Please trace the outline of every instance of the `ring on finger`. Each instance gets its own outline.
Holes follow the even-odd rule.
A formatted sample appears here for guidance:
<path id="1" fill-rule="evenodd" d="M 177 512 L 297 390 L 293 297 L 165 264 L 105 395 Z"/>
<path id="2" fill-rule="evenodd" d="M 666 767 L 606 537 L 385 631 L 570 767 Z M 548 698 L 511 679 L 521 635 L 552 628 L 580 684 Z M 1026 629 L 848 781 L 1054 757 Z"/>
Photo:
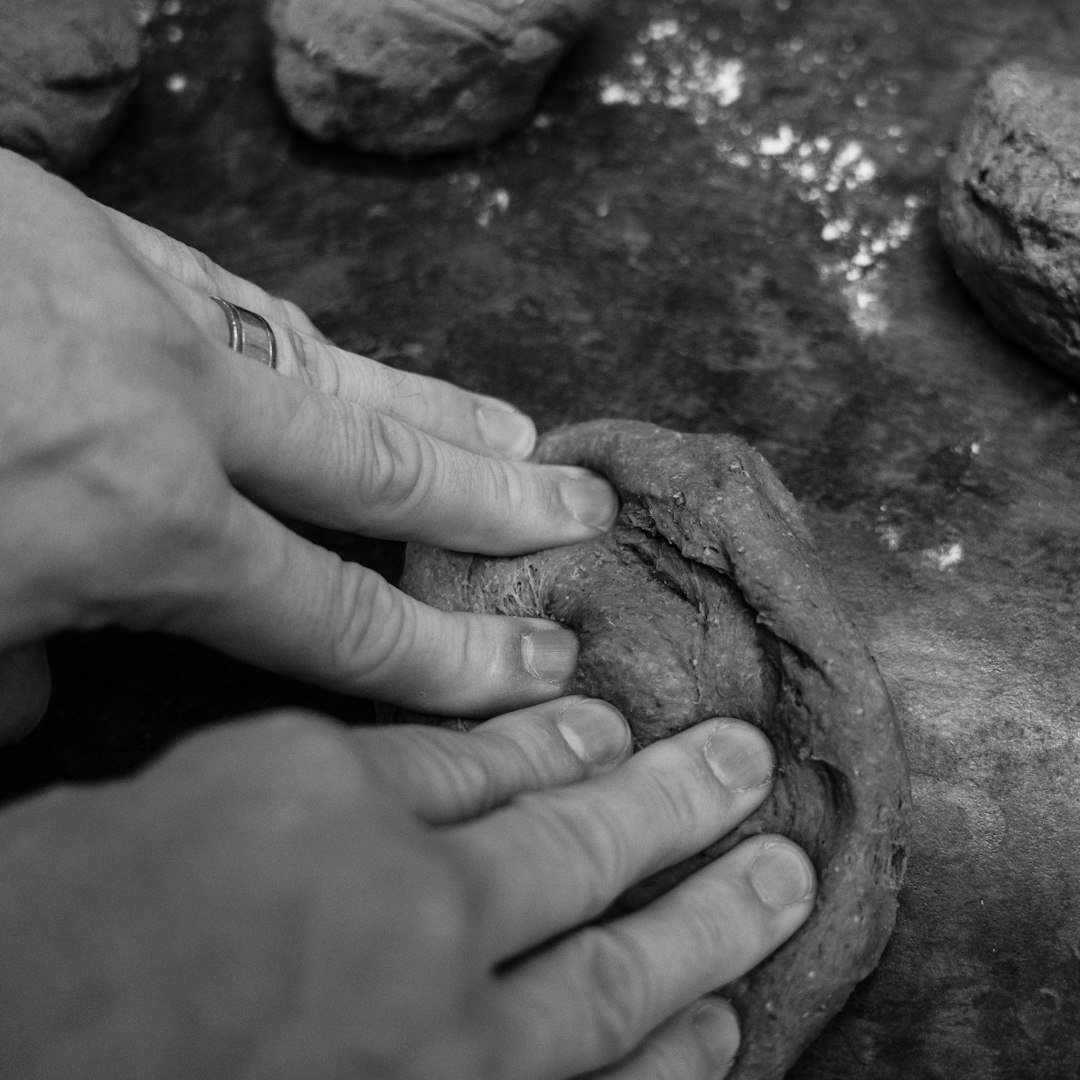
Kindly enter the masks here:
<path id="1" fill-rule="evenodd" d="M 229 329 L 229 347 L 240 354 L 247 356 L 263 364 L 273 370 L 277 368 L 277 345 L 274 333 L 269 323 L 260 315 L 215 295 L 211 295 L 210 299 L 217 303 L 226 316 Z"/>

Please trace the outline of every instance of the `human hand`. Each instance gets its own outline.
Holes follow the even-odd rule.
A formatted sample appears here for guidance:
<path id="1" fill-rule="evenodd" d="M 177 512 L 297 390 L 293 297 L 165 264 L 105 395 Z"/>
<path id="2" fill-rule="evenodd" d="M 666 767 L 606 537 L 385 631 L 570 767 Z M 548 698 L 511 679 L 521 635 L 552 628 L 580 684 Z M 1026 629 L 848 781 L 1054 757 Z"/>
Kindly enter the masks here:
<path id="1" fill-rule="evenodd" d="M 377 537 L 425 541 L 461 550 L 507 554 L 590 539 L 611 525 L 618 501 L 608 483 L 580 469 L 526 464 L 536 436 L 531 420 L 502 402 L 391 368 L 332 347 L 295 306 L 269 296 L 164 235 L 90 201 L 65 182 L 0 149 L 0 681 L 26 671 L 44 687 L 41 654 L 17 650 L 59 629 L 115 624 L 183 634 L 251 662 L 340 689 L 432 712 L 480 715 L 555 697 L 563 690 L 577 662 L 573 634 L 543 620 L 440 613 L 407 599 L 375 574 L 299 537 L 272 514 Z M 226 320 L 212 293 L 265 316 L 277 335 L 280 375 L 227 348 Z M 27 725 L 26 703 L 42 696 L 16 689 L 0 693 L 0 737 Z"/>
<path id="2" fill-rule="evenodd" d="M 711 844 L 749 814 L 768 793 L 773 757 L 759 730 L 733 720 L 706 721 L 630 756 L 629 730 L 616 711 L 600 702 L 567 698 L 500 717 L 466 734 L 418 727 L 350 730 L 295 714 L 234 724 L 189 738 L 140 777 L 103 788 L 69 788 L 19 805 L 0 817 L 0 939 L 5 942 L 0 977 L 0 1074 L 14 1078 L 181 1080 L 197 1076 L 332 1080 L 562 1080 L 588 1072 L 612 1080 L 695 1080 L 724 1075 L 737 1049 L 737 1020 L 714 991 L 752 968 L 800 926 L 813 906 L 813 873 L 805 854 L 782 837 L 754 836 L 644 908 L 609 922 L 595 921 L 626 886 Z"/>

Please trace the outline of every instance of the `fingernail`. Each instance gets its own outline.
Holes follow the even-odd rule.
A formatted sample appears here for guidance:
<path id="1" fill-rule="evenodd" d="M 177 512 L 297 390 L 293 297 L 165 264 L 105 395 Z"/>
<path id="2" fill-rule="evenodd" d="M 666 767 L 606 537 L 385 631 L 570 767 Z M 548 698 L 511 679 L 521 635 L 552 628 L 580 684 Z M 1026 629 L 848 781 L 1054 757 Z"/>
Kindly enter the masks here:
<path id="1" fill-rule="evenodd" d="M 693 1029 L 709 1060 L 719 1066 L 729 1066 L 737 1053 L 740 1041 L 740 1029 L 738 1019 L 733 1008 L 726 1002 L 715 999 L 704 999 L 694 1009 L 692 1020 Z"/>
<path id="2" fill-rule="evenodd" d="M 756 729 L 747 724 L 736 722 L 720 726 L 705 745 L 704 752 L 707 761 L 714 774 L 730 792 L 745 792 L 762 786 L 769 782 L 773 775 L 774 761 L 771 746 L 766 738 Z"/>
<path id="3" fill-rule="evenodd" d="M 578 758 L 588 764 L 598 764 L 616 760 L 625 749 L 629 741 L 629 730 L 620 712 L 612 706 L 600 701 L 582 701 L 569 707 L 566 713 L 557 723 L 557 728 Z"/>
<path id="4" fill-rule="evenodd" d="M 540 680 L 557 685 L 565 682 L 572 676 L 576 668 L 578 647 L 577 637 L 570 631 L 559 628 L 532 631 L 522 638 L 522 661 L 529 673 Z"/>
<path id="5" fill-rule="evenodd" d="M 748 876 L 751 886 L 763 904 L 775 910 L 781 910 L 807 900 L 813 895 L 815 882 L 812 869 L 806 856 L 792 844 L 784 842 L 774 842 L 765 844 L 750 868 Z"/>
<path id="6" fill-rule="evenodd" d="M 564 504 L 574 518 L 582 524 L 601 531 L 609 528 L 614 521 L 619 509 L 618 497 L 613 487 L 600 477 L 582 471 L 579 475 L 567 477 L 562 484 L 561 493 Z"/>
<path id="7" fill-rule="evenodd" d="M 476 407 L 476 418 L 478 429 L 489 447 L 504 456 L 517 460 L 523 460 L 531 454 L 536 442 L 536 429 L 531 419 L 511 406 L 496 400 L 489 400 Z"/>

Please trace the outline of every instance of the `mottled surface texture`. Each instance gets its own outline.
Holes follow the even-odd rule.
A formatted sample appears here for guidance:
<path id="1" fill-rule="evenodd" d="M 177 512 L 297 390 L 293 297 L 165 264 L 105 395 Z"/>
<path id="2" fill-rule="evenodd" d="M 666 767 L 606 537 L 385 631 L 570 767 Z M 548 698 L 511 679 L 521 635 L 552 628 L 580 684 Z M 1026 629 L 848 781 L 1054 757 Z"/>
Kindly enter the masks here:
<path id="1" fill-rule="evenodd" d="M 804 930 L 749 976 L 727 990 L 739 1010 L 744 1042 L 732 1080 L 778 1080 L 877 963 L 893 926 L 907 845 L 908 771 L 894 710 L 872 659 L 835 600 L 795 502 L 760 455 L 736 436 L 688 435 L 633 421 L 599 420 L 553 431 L 539 446 L 539 459 L 594 468 L 620 490 L 620 515 L 611 533 L 594 543 L 497 560 L 410 544 L 401 583 L 406 591 L 440 608 L 554 618 L 577 631 L 582 649 L 574 691 L 614 701 L 625 713 L 639 747 L 710 716 L 736 716 L 764 728 L 777 750 L 777 782 L 771 798 L 726 841 L 637 889 L 630 903 L 642 903 L 749 835 L 774 831 L 795 838 L 813 859 L 821 885 L 816 908 Z"/>
<path id="2" fill-rule="evenodd" d="M 275 38 L 275 82 L 294 122 L 314 138 L 341 142 L 362 150 L 413 156 L 482 145 L 525 123 L 554 67 L 580 36 L 600 4 L 597 0 L 270 0 L 269 23 Z"/>
<path id="3" fill-rule="evenodd" d="M 142 52 L 143 28 L 157 0 L 4 0 L 0 5 L 0 144 L 32 158 L 55 170 L 66 171 L 84 166 L 113 133 L 129 97 L 137 83 Z"/>
<path id="4" fill-rule="evenodd" d="M 320 146 L 297 135 L 275 99 L 261 6 L 250 0 L 185 0 L 151 27 L 156 47 L 119 135 L 80 181 L 89 193 L 205 249 L 214 259 L 305 306 L 323 331 L 355 350 L 515 399 L 545 427 L 605 416 L 642 419 L 689 432 L 736 433 L 756 445 L 796 497 L 842 604 L 872 652 L 897 708 L 912 768 L 914 825 L 896 929 L 879 966 L 791 1070 L 795 1080 L 1076 1080 L 1080 1050 L 1080 408 L 1075 385 L 997 333 L 958 281 L 938 239 L 937 208 L 944 158 L 988 72 L 1023 56 L 1076 72 L 1080 11 L 1075 0 L 695 0 L 612 0 L 540 102 L 536 123 L 484 152 L 406 166 Z M 180 642 L 113 634 L 67 635 L 52 643 L 58 691 L 45 726 L 23 746 L 0 754 L 0 784 L 9 796 L 66 777 L 104 776 L 131 768 L 188 728 L 270 703 L 304 702 L 360 722 L 369 707 L 262 675 Z M 344 550 L 393 574 L 401 556 L 393 546 L 349 542 Z"/>

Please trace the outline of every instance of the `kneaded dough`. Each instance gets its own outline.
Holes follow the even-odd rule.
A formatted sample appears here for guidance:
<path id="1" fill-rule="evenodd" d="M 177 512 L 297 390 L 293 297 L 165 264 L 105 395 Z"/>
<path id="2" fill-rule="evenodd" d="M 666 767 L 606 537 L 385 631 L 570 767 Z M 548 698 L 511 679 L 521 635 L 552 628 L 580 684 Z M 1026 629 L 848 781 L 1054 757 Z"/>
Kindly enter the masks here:
<path id="1" fill-rule="evenodd" d="M 909 792 L 908 768 L 893 707 L 873 660 L 835 600 L 794 500 L 759 454 L 736 437 L 683 434 L 638 422 L 602 420 L 556 430 L 542 440 L 536 456 L 541 461 L 583 465 L 606 476 L 621 493 L 621 511 L 612 532 L 593 542 L 512 558 L 485 558 L 410 544 L 401 587 L 438 608 L 554 618 L 577 631 L 580 639 L 579 669 L 572 690 L 611 701 L 625 713 L 639 747 L 710 716 L 735 716 L 761 726 L 775 743 L 779 767 L 774 792 L 762 808 L 730 836 L 697 857 L 652 878 L 621 898 L 620 908 L 638 906 L 743 839 L 761 831 L 792 836 L 811 856 L 819 877 L 818 903 L 806 926 L 766 962 L 725 991 L 739 1010 L 744 1039 L 733 1078 L 779 1078 L 877 963 L 893 927 L 905 861 Z"/>

